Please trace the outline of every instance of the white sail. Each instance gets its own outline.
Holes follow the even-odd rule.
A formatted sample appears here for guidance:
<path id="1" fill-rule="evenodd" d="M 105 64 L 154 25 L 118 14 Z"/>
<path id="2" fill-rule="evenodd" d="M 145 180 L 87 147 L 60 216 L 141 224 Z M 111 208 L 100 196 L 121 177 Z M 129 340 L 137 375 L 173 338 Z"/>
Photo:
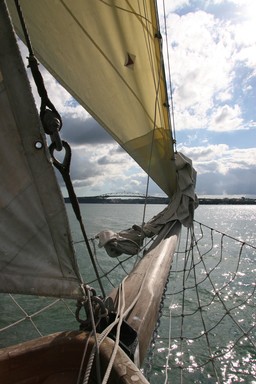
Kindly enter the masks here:
<path id="1" fill-rule="evenodd" d="M 81 279 L 78 272 L 64 205 L 56 180 L 53 168 L 48 156 L 37 112 L 15 38 L 1 1 L 0 24 L 0 130 L 1 134 L 0 147 L 0 281 L 0 292 L 31 294 L 61 297 L 76 297 L 81 296 Z"/>
<path id="2" fill-rule="evenodd" d="M 33 0 L 19 0 L 36 56 L 59 81 L 99 122 L 151 177 L 167 195 L 172 196 L 176 187 L 176 179 L 172 138 L 169 120 L 168 102 L 161 53 L 161 42 L 158 29 L 155 0 L 142 1 L 138 0 Z M 13 0 L 7 0 L 17 32 L 22 39 L 23 35 Z"/>

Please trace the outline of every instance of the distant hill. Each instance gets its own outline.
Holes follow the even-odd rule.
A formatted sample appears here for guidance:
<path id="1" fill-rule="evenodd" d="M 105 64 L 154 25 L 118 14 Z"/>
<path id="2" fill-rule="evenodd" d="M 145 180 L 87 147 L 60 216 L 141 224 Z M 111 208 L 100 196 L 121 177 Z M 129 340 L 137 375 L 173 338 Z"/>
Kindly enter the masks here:
<path id="1" fill-rule="evenodd" d="M 144 203 L 151 204 L 163 204 L 167 205 L 169 202 L 169 198 L 165 197 L 150 197 L 145 200 L 145 198 L 118 198 L 116 197 L 112 198 L 101 196 L 88 196 L 86 197 L 78 197 L 79 203 L 84 204 L 82 203 L 107 204 L 146 204 Z M 252 205 L 256 204 L 256 199 L 242 197 L 240 198 L 199 198 L 199 205 L 228 205 Z M 70 202 L 69 198 L 64 198 L 65 202 L 68 203 Z"/>

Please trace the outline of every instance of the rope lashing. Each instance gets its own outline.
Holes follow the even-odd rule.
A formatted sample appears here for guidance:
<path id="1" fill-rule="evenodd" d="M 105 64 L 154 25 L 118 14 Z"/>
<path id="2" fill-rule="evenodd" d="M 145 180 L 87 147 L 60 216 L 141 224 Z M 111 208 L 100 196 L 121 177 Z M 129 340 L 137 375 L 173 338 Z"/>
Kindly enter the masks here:
<path id="1" fill-rule="evenodd" d="M 76 319 L 80 324 L 80 329 L 85 330 L 91 330 L 92 328 L 92 324 L 91 313 L 89 307 L 89 299 L 87 295 L 85 301 L 78 301 L 77 304 L 77 308 L 75 313 Z M 94 320 L 96 327 L 101 319 L 108 316 L 108 310 L 105 304 L 105 303 L 100 297 L 96 296 L 96 292 L 92 289 L 88 287 L 88 292 L 91 296 L 91 298 L 90 298 L 93 310 L 92 313 L 94 317 Z M 86 319 L 81 319 L 80 314 L 80 312 L 83 307 L 86 315 Z"/>
<path id="2" fill-rule="evenodd" d="M 15 4 L 20 21 L 27 47 L 28 47 L 29 55 L 28 60 L 29 64 L 28 66 L 30 69 L 37 88 L 38 93 L 41 99 L 40 116 L 41 121 L 46 134 L 50 135 L 52 142 L 56 144 L 56 149 L 60 152 L 62 149 L 62 142 L 59 136 L 59 132 L 62 127 L 62 121 L 61 117 L 52 103 L 49 98 L 46 90 L 44 85 L 44 81 L 42 76 L 38 68 L 39 64 L 34 54 L 31 42 L 29 36 L 25 21 L 19 2 L 19 0 L 15 0 Z"/>

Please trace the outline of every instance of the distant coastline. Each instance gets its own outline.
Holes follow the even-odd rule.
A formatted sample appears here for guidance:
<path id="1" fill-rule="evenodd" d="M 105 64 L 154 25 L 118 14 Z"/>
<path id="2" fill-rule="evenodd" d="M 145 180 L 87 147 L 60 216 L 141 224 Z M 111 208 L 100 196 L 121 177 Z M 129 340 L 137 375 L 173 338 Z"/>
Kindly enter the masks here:
<path id="1" fill-rule="evenodd" d="M 82 203 L 103 204 L 145 204 L 145 198 L 107 198 L 103 196 L 89 196 L 85 197 L 78 197 L 79 203 L 84 204 Z M 256 205 L 256 198 L 248 198 L 244 197 L 238 198 L 216 198 L 199 198 L 199 204 L 202 205 Z M 146 199 L 147 204 L 163 204 L 168 205 L 169 199 L 165 197 L 150 197 Z M 64 198 L 65 202 L 68 203 L 70 202 L 69 198 Z"/>

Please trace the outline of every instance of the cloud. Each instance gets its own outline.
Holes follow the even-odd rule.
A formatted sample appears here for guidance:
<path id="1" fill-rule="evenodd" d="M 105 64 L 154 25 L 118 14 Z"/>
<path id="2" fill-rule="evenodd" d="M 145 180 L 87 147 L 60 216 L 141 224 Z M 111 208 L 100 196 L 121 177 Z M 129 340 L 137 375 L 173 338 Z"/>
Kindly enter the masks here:
<path id="1" fill-rule="evenodd" d="M 141 169 L 112 138 L 69 94 L 46 70 L 41 64 L 40 70 L 43 77 L 46 90 L 50 99 L 62 117 L 63 126 L 60 132 L 62 139 L 67 141 L 70 145 L 72 150 L 72 157 L 70 174 L 74 188 L 78 196 L 89 195 L 98 195 L 109 192 L 118 192 L 127 191 L 141 193 L 145 193 L 145 188 L 147 181 L 147 176 Z M 41 101 L 38 95 L 37 90 L 31 75 L 30 71 L 27 72 L 30 79 L 34 96 L 38 109 L 40 108 Z M 56 175 L 65 197 L 67 193 L 64 182 L 58 171 L 56 171 Z M 161 193 L 160 189 L 152 182 L 150 184 L 152 194 Z M 20 47 L 24 61 L 26 62 L 27 50 L 20 41 Z M 54 154 L 59 161 L 62 161 L 63 153 L 54 152 Z"/>
<path id="2" fill-rule="evenodd" d="M 210 194 L 223 194 L 224 192 L 227 194 L 255 194 L 256 162 L 256 153 L 255 148 L 240 149 L 238 148 L 231 148 L 225 144 L 219 144 L 217 145 L 210 145 L 202 147 L 180 147 L 179 150 L 189 157 L 193 158 L 193 165 L 197 171 L 197 192 L 199 195 Z"/>
<path id="3" fill-rule="evenodd" d="M 89 195 L 99 195 L 103 193 L 128 191 L 132 193 L 145 193 L 145 188 L 147 181 L 147 176 L 126 153 L 118 144 L 111 144 L 107 143 L 94 145 L 90 144 L 76 146 L 72 146 L 71 178 L 75 189 L 78 196 Z M 159 188 L 152 182 L 150 189 L 150 194 L 161 193 Z M 57 171 L 57 177 L 62 188 L 65 196 L 67 196 L 67 192 L 65 188 L 64 183 Z"/>
<path id="4" fill-rule="evenodd" d="M 226 104 L 225 105 L 217 107 L 218 108 L 213 108 L 212 112 L 209 126 L 209 130 L 218 131 L 232 131 L 236 130 L 243 129 L 243 120 L 241 117 L 241 112 L 240 108 L 237 104 L 232 107 Z"/>
<path id="5" fill-rule="evenodd" d="M 171 0 L 173 1 L 164 2 L 166 3 L 165 6 L 166 13 L 169 14 L 170 12 L 174 12 L 184 7 L 184 6 L 188 6 L 190 2 L 190 0 Z M 163 14 L 163 7 L 162 9 L 163 2 L 158 0 L 158 6 L 161 14 L 162 12 Z"/>
<path id="6" fill-rule="evenodd" d="M 197 186 L 197 192 L 199 196 L 208 195 L 255 195 L 255 185 L 256 171 L 255 167 L 253 168 L 247 169 L 242 172 L 238 169 L 230 170 L 228 174 L 226 175 L 215 173 L 207 173 L 202 175 L 198 177 Z"/>
<path id="7" fill-rule="evenodd" d="M 79 117 L 75 117 L 67 113 L 65 113 L 62 118 L 63 122 L 63 126 L 61 132 L 62 137 L 69 142 L 72 146 L 87 144 L 92 144 L 112 143 L 113 141 L 112 137 L 91 117 L 85 117 L 83 118 Z"/>
<path id="8" fill-rule="evenodd" d="M 198 8 L 199 2 L 192 0 L 165 1 L 170 59 L 170 64 L 175 112 L 175 122 L 179 149 L 192 158 L 198 173 L 197 194 L 256 194 L 254 185 L 256 164 L 254 148 L 240 148 L 240 141 L 234 142 L 234 136 L 245 129 L 249 139 L 253 137 L 252 131 L 256 129 L 255 116 L 255 96 L 256 56 L 255 5 L 250 4 L 254 11 L 248 7 L 248 0 L 219 0 L 203 2 L 202 9 Z M 78 195 L 95 195 L 108 192 L 127 191 L 144 193 L 148 177 L 124 151 L 100 126 L 48 73 L 40 64 L 41 70 L 49 97 L 64 120 L 61 136 L 72 145 L 72 159 L 71 176 Z M 150 186 L 150 194 L 162 194 L 158 187 L 151 181 Z M 40 106 L 40 100 L 32 80 L 32 86 L 37 105 Z M 245 145 L 246 138 L 243 134 L 243 146 L 251 147 L 250 141 Z M 21 45 L 23 57 L 27 56 L 27 49 Z M 188 148 L 185 142 L 194 146 Z M 179 136 L 184 140 L 179 142 Z"/>
<path id="9" fill-rule="evenodd" d="M 218 1 L 218 12 L 214 13 L 213 3 L 206 3 L 205 10 L 191 12 L 191 6 L 196 4 L 191 1 L 188 7 L 183 9 L 183 13 L 170 13 L 168 20 L 168 36 L 171 65 L 175 119 L 176 130 L 191 129 L 205 129 L 217 131 L 224 129 L 224 131 L 238 129 L 242 130 L 248 128 L 245 112 L 241 103 L 241 93 L 251 84 L 256 74 L 255 67 L 256 57 L 255 48 L 256 40 L 255 25 L 252 21 L 245 18 L 232 20 L 221 17 L 222 7 L 234 6 L 233 2 L 226 3 Z M 221 113 L 227 117 L 221 127 L 218 118 Z M 231 121 L 227 122 L 230 116 Z"/>

